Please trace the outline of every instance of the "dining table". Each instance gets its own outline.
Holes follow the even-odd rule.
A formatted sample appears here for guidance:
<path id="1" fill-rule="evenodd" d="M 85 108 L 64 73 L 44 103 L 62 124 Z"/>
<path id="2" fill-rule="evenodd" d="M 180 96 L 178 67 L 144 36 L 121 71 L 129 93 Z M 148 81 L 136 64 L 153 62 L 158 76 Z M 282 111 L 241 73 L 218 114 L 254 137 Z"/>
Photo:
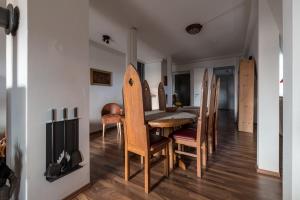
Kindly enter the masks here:
<path id="1" fill-rule="evenodd" d="M 178 108 L 178 111 L 187 112 L 192 113 L 198 115 L 199 115 L 200 109 L 200 107 L 198 106 L 185 106 Z"/>
<path id="2" fill-rule="evenodd" d="M 168 137 L 172 131 L 176 128 L 186 125 L 194 123 L 197 119 L 197 114 L 192 112 L 188 112 L 178 109 L 175 111 L 169 112 L 158 110 L 146 111 L 145 114 L 145 120 L 148 125 L 153 128 L 158 128 L 162 131 L 162 135 Z M 170 164 L 170 168 L 172 171 L 173 167 L 173 164 L 174 158 L 173 159 L 170 155 L 170 161 L 169 159 Z M 183 160 L 179 160 L 179 164 L 180 168 L 185 169 L 185 164 L 181 161 Z M 171 142 L 170 144 L 170 148 L 174 148 L 171 146 L 172 144 Z"/>

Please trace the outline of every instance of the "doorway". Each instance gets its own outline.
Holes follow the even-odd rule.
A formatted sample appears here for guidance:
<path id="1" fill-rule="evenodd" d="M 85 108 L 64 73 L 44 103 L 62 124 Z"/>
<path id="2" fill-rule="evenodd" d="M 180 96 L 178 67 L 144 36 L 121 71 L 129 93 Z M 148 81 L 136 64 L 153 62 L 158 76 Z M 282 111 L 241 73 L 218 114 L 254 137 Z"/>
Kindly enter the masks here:
<path id="1" fill-rule="evenodd" d="M 226 110 L 234 110 L 235 89 L 234 86 L 234 66 L 230 66 L 228 67 L 222 67 L 214 68 L 214 73 L 216 77 L 216 78 L 220 78 L 220 90 L 219 105 L 219 109 Z"/>
<path id="2" fill-rule="evenodd" d="M 182 106 L 190 106 L 191 101 L 190 98 L 190 93 L 191 95 L 190 88 L 190 74 L 188 71 L 187 73 L 183 73 L 177 74 L 174 75 L 174 96 L 176 96 L 176 102 L 180 102 Z M 174 101 L 174 98 L 173 99 Z M 174 105 L 174 102 L 173 103 Z"/>

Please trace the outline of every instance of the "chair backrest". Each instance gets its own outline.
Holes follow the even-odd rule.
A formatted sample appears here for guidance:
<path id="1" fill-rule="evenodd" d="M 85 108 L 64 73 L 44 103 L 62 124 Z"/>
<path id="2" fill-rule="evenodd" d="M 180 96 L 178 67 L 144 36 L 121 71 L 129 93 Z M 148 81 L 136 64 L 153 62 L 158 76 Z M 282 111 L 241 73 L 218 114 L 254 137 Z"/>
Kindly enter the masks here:
<path id="1" fill-rule="evenodd" d="M 151 111 L 152 109 L 152 99 L 149 85 L 147 81 L 145 80 L 144 79 L 143 86 L 143 99 L 144 111 Z"/>
<path id="2" fill-rule="evenodd" d="M 158 87 L 158 92 L 159 106 L 159 110 L 166 110 L 166 96 L 163 83 L 161 81 Z"/>
<path id="3" fill-rule="evenodd" d="M 213 134 L 214 122 L 215 107 L 216 105 L 215 101 L 216 93 L 216 80 L 215 75 L 213 75 L 211 80 L 210 93 L 210 100 L 209 107 L 208 130 L 208 134 Z"/>
<path id="4" fill-rule="evenodd" d="M 201 145 L 202 142 L 206 140 L 206 121 L 207 105 L 208 87 L 208 72 L 206 68 L 203 77 L 203 79 L 201 87 L 201 99 L 199 116 L 197 124 L 197 143 Z"/>
<path id="5" fill-rule="evenodd" d="M 128 65 L 124 76 L 123 87 L 123 94 L 125 110 L 125 121 L 124 125 L 125 139 L 125 144 L 130 151 L 137 153 L 143 156 L 149 148 L 149 140 L 148 129 L 145 124 L 144 115 L 143 101 L 142 94 L 142 87 L 140 79 L 138 74 L 136 70 L 133 65 Z"/>
<path id="6" fill-rule="evenodd" d="M 101 111 L 101 115 L 104 116 L 102 115 L 113 114 L 119 114 L 121 113 L 121 109 L 120 105 L 119 105 L 115 103 L 109 103 L 105 105 L 104 106 Z"/>

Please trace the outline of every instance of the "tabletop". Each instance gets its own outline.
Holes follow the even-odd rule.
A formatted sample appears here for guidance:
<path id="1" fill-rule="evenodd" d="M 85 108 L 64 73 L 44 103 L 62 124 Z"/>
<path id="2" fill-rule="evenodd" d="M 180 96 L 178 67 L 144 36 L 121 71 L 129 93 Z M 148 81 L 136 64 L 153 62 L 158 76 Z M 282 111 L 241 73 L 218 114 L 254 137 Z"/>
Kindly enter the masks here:
<path id="1" fill-rule="evenodd" d="M 197 116 L 196 114 L 191 113 L 182 111 L 170 112 L 161 111 L 157 110 L 152 110 L 154 111 L 149 111 L 145 112 L 145 120 L 151 127 L 164 128 L 171 128 L 184 125 L 187 124 L 193 123 L 196 120 Z"/>

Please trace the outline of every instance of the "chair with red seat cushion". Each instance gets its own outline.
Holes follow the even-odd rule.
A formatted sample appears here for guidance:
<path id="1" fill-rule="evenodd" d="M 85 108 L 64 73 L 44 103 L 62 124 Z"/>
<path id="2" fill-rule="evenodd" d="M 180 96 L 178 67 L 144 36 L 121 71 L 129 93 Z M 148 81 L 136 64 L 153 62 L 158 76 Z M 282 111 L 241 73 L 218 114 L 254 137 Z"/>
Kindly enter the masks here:
<path id="1" fill-rule="evenodd" d="M 193 128 L 186 128 L 182 129 L 179 129 L 173 132 L 171 135 L 174 139 L 180 140 L 181 138 L 181 140 L 192 141 L 192 142 L 196 141 L 197 137 L 197 129 Z"/>
<path id="2" fill-rule="evenodd" d="M 202 174 L 201 166 L 206 166 L 207 152 L 207 142 L 206 121 L 207 119 L 206 114 L 207 109 L 208 77 L 208 73 L 206 68 L 203 78 L 201 89 L 201 98 L 202 102 L 201 103 L 199 115 L 197 123 L 197 129 L 191 128 L 185 128 L 174 131 L 170 136 L 175 144 L 177 144 L 178 148 L 175 152 L 176 154 L 180 154 L 188 156 L 197 157 L 197 176 L 201 178 Z M 196 154 L 185 152 L 181 147 L 182 145 L 192 147 L 197 149 Z M 174 158 L 174 152 L 171 148 L 171 154 Z"/>
<path id="3" fill-rule="evenodd" d="M 164 173 L 167 177 L 169 173 L 169 156 L 168 152 L 170 139 L 169 138 L 152 134 L 149 133 L 149 128 L 145 121 L 143 101 L 142 92 L 142 87 L 139 76 L 133 65 L 129 65 L 126 70 L 124 78 L 123 87 L 123 93 L 125 112 L 124 128 L 125 158 L 125 181 L 129 181 L 130 169 L 129 156 L 129 152 L 137 154 L 143 157 L 144 161 L 145 185 L 145 192 L 149 194 L 150 188 L 150 178 L 151 156 L 156 153 L 165 150 L 164 165 Z"/>
<path id="4" fill-rule="evenodd" d="M 107 125 L 117 125 L 118 133 L 120 136 L 121 134 L 121 108 L 118 104 L 114 103 L 110 103 L 103 106 L 101 113 L 101 121 L 103 126 L 102 135 L 104 139 L 105 133 L 106 124 Z"/>

